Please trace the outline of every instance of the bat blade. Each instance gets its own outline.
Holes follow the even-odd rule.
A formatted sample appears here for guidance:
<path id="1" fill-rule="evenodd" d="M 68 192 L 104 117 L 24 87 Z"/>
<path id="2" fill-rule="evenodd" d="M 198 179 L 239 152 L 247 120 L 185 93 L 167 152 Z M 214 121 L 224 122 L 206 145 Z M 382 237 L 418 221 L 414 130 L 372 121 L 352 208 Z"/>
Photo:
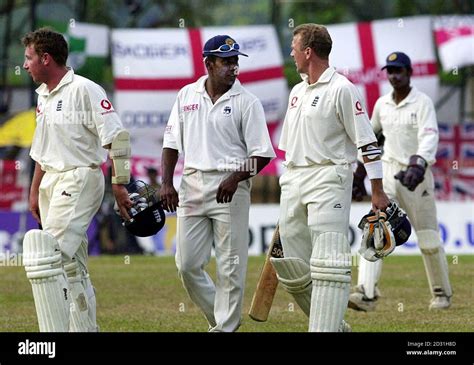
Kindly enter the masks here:
<path id="1" fill-rule="evenodd" d="M 249 312 L 249 317 L 256 321 L 263 322 L 267 320 L 271 308 L 278 284 L 278 279 L 276 273 L 270 260 L 271 257 L 281 258 L 284 256 L 279 234 L 279 226 L 277 225 L 273 235 L 272 239 L 259 279 L 256 289 L 254 293 Z"/>

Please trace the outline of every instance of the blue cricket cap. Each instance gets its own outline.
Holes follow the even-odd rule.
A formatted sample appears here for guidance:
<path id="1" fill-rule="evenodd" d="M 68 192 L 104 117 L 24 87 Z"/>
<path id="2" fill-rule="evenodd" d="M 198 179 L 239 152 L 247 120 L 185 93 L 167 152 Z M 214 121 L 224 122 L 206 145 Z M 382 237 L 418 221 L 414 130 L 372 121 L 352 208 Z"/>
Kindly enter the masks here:
<path id="1" fill-rule="evenodd" d="M 401 52 L 394 52 L 387 56 L 386 60 L 386 64 L 382 69 L 382 70 L 388 67 L 403 67 L 407 69 L 411 68 L 411 61 L 410 59 L 405 53 Z"/>
<path id="2" fill-rule="evenodd" d="M 211 38 L 205 43 L 203 51 L 203 57 L 206 57 L 212 55 L 223 58 L 235 56 L 239 56 L 239 55 L 248 57 L 248 55 L 240 52 L 240 46 L 234 39 L 227 35 L 218 35 Z"/>

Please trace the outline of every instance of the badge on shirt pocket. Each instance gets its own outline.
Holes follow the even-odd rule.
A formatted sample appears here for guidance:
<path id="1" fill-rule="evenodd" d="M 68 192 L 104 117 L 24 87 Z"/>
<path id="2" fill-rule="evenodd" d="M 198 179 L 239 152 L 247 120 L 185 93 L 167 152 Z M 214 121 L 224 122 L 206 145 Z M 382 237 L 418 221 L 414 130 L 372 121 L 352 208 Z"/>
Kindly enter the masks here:
<path id="1" fill-rule="evenodd" d="M 222 114 L 225 116 L 231 116 L 232 114 L 232 107 L 229 105 L 227 105 L 223 107 Z"/>

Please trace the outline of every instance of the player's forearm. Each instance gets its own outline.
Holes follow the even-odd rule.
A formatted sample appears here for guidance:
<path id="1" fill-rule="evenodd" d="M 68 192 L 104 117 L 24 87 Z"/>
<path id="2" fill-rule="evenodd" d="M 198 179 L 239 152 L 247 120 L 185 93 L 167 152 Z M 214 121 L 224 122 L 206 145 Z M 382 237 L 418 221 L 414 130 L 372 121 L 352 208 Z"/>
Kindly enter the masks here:
<path id="1" fill-rule="evenodd" d="M 178 159 L 178 151 L 170 148 L 163 148 L 162 155 L 162 184 L 173 184 L 173 177 L 175 169 Z"/>
<path id="2" fill-rule="evenodd" d="M 373 194 L 383 193 L 382 174 L 382 163 L 380 159 L 381 152 L 376 142 L 362 147 L 362 151 L 364 166 L 371 183 L 371 186 Z"/>
<path id="3" fill-rule="evenodd" d="M 45 173 L 41 168 L 40 164 L 37 162 L 35 162 L 35 168 L 33 177 L 31 185 L 30 192 L 35 192 L 36 194 L 39 190 L 39 187 L 42 179 Z"/>
<path id="4" fill-rule="evenodd" d="M 233 172 L 231 176 L 235 181 L 239 182 L 247 179 L 256 175 L 269 163 L 271 159 L 266 157 L 254 156 L 247 159 L 243 165 L 241 165 L 238 171 Z"/>
<path id="5" fill-rule="evenodd" d="M 372 193 L 375 194 L 382 192 L 383 192 L 383 186 L 382 179 L 372 179 L 370 180 L 371 184 Z"/>

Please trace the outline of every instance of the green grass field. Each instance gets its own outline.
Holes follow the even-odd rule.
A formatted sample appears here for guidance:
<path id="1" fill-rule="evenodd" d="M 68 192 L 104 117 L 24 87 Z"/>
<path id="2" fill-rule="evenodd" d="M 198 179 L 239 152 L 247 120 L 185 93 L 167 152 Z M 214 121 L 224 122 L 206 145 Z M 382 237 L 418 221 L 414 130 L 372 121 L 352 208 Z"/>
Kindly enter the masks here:
<path id="1" fill-rule="evenodd" d="M 90 258 L 90 274 L 97 291 L 98 321 L 103 332 L 207 332 L 207 323 L 197 308 L 188 298 L 178 279 L 173 257 L 125 256 L 102 256 Z M 348 309 L 345 317 L 355 332 L 474 332 L 474 256 L 448 257 L 451 280 L 454 291 L 452 307 L 446 311 L 429 312 L 428 307 L 430 296 L 421 256 L 393 256 L 386 259 L 381 282 L 382 297 L 375 312 L 365 313 Z M 0 332 L 17 331 L 22 332 L 38 331 L 34 305 L 30 285 L 21 266 L 1 266 L 0 297 Z M 307 330 L 307 319 L 293 301 L 291 296 L 279 288 L 268 321 L 264 323 L 255 322 L 246 315 L 264 259 L 250 256 L 244 306 L 244 316 L 240 332 L 303 332 Z M 210 273 L 214 274 L 214 260 L 208 267 Z M 353 266 L 353 274 L 356 275 L 357 268 Z"/>

